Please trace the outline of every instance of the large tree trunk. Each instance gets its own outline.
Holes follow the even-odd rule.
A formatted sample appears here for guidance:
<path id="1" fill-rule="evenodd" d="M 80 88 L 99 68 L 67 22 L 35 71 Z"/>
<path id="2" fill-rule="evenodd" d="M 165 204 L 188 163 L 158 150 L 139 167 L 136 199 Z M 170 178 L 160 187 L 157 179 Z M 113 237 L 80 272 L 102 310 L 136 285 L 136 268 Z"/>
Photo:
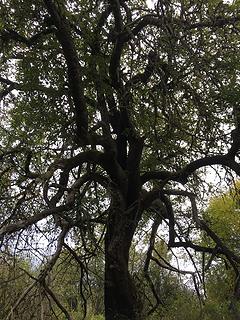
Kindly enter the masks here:
<path id="1" fill-rule="evenodd" d="M 136 222 L 132 220 L 127 212 L 122 211 L 120 207 L 114 207 L 111 212 L 105 239 L 105 316 L 106 320 L 138 320 L 140 312 L 136 289 L 128 270 L 129 252 L 134 232 L 136 228 Z"/>
<path id="2" fill-rule="evenodd" d="M 107 228 L 105 239 L 105 314 L 106 320 L 140 320 L 141 310 L 136 288 L 128 270 L 129 253 L 134 233 L 141 215 L 139 209 L 139 199 L 141 187 L 139 168 L 143 147 L 144 139 L 135 137 L 129 145 L 129 151 L 126 166 L 127 178 L 125 182 L 125 177 L 119 179 L 113 185 L 112 196 L 108 219 Z"/>

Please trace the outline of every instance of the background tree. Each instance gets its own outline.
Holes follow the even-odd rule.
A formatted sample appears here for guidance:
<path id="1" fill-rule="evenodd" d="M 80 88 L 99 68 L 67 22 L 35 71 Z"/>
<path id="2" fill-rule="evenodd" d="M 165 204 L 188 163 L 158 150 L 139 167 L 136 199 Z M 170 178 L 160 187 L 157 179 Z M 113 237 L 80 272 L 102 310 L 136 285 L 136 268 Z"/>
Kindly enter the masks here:
<path id="1" fill-rule="evenodd" d="M 0 315 L 2 319 L 12 319 L 16 318 L 21 320 L 28 319 L 42 319 L 46 317 L 49 319 L 53 319 L 51 316 L 52 314 L 49 302 L 46 298 L 41 287 L 38 282 L 36 282 L 28 275 L 35 273 L 27 259 L 13 257 L 10 253 L 6 251 L 5 254 L 1 254 L 0 267 L 1 274 L 0 281 L 0 302 L 1 308 Z M 27 302 L 25 301 L 27 296 Z"/>
<path id="2" fill-rule="evenodd" d="M 204 217 L 211 227 L 228 246 L 237 254 L 239 254 L 239 238 L 240 224 L 239 215 L 240 203 L 239 184 L 238 180 L 228 191 L 218 196 L 211 199 L 209 205 L 207 209 L 204 213 Z"/>
<path id="3" fill-rule="evenodd" d="M 239 288 L 238 271 L 234 272 L 234 269 L 230 268 L 229 264 L 223 256 L 218 255 L 217 250 L 209 259 L 206 265 L 206 291 L 209 302 L 209 312 L 213 314 L 225 315 L 230 313 L 229 317 L 233 314 L 238 320 L 239 316 Z M 204 213 L 204 217 L 213 231 L 217 233 L 220 239 L 237 255 L 239 255 L 239 185 L 238 180 L 229 190 L 216 197 L 212 198 L 207 209 Z M 204 236 L 203 239 L 204 243 L 210 244 L 212 240 Z"/>
<path id="4" fill-rule="evenodd" d="M 7 245 L 18 250 L 30 250 L 43 257 L 47 247 L 52 257 L 45 257 L 44 267 L 35 278 L 49 294 L 68 319 L 70 315 L 47 285 L 47 280 L 64 249 L 86 270 L 91 259 L 104 251 L 105 258 L 104 301 L 106 319 L 140 319 L 142 315 L 142 303 L 129 270 L 129 254 L 134 235 L 153 220 L 144 266 L 145 276 L 152 260 L 157 230 L 161 224 L 168 232 L 168 248 L 183 247 L 193 263 L 192 250 L 213 254 L 217 251 L 224 255 L 238 276 L 240 257 L 227 246 L 198 214 L 196 200 L 200 200 L 203 192 L 209 191 L 204 180 L 210 166 L 217 166 L 232 174 L 240 175 L 239 152 L 240 141 L 239 82 L 239 0 L 231 4 L 220 1 L 156 1 L 150 9 L 144 1 L 131 0 L 89 1 L 80 0 L 70 1 L 2 1 L 0 18 L 1 60 L 0 74 L 1 90 L 1 178 L 0 235 L 3 248 Z M 202 230 L 217 244 L 212 246 L 199 246 L 194 236 L 198 228 Z"/>

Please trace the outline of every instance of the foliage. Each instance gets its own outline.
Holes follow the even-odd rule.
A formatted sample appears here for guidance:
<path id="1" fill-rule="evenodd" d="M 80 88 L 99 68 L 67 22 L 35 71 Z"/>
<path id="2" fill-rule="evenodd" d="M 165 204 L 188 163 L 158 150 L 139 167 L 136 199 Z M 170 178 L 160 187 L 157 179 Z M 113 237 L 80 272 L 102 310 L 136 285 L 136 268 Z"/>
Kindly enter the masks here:
<path id="1" fill-rule="evenodd" d="M 29 274 L 32 270 L 30 263 L 26 259 L 13 257 L 9 254 L 2 254 L 0 258 L 0 270 L 1 274 L 0 279 L 0 303 L 1 307 L 0 314 L 1 319 L 9 319 L 9 314 L 21 320 L 32 319 L 39 319 L 38 314 L 42 313 L 41 312 L 41 308 L 45 308 L 45 315 L 48 315 L 48 319 L 51 319 L 49 310 L 48 305 L 41 295 L 41 288 L 37 285 L 30 290 L 28 294 L 28 302 L 27 304 L 24 298 L 24 294 L 28 288 L 30 288 L 33 280 L 29 278 Z M 16 308 L 14 307 L 18 304 Z"/>
<path id="2" fill-rule="evenodd" d="M 215 198 L 211 199 L 209 206 L 204 214 L 207 221 L 208 221 L 212 228 L 231 249 L 239 253 L 238 249 L 240 244 L 239 239 L 240 230 L 239 207 L 239 181 L 229 191 Z"/>
<path id="3" fill-rule="evenodd" d="M 214 318 L 222 317 L 224 319 L 235 319 L 234 314 L 234 310 L 232 310 L 232 306 L 236 304 L 237 313 L 239 312 L 238 301 L 238 286 L 236 283 L 236 269 L 234 273 L 227 261 L 220 255 L 216 254 L 209 258 L 207 265 L 206 284 L 207 302 L 205 312 Z M 235 254 L 239 255 L 239 180 L 229 190 L 216 197 L 212 198 L 207 209 L 204 213 L 204 217 L 213 230 L 221 239 Z M 213 242 L 207 237 L 203 235 L 203 241 L 208 243 Z"/>

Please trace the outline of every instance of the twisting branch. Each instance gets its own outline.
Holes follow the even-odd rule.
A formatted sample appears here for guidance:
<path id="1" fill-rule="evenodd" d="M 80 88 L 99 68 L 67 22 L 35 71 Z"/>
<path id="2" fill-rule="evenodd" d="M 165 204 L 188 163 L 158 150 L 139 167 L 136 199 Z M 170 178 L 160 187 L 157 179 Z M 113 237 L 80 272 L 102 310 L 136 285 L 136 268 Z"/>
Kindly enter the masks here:
<path id="1" fill-rule="evenodd" d="M 122 17 L 121 13 L 119 0 L 110 0 L 109 2 L 114 16 L 115 22 L 115 28 L 116 32 L 120 33 L 123 27 Z"/>
<path id="2" fill-rule="evenodd" d="M 14 233 L 18 231 L 23 230 L 30 226 L 47 217 L 54 214 L 58 214 L 71 210 L 73 204 L 69 203 L 68 204 L 53 208 L 46 209 L 24 220 L 21 220 L 15 223 L 9 224 L 0 228 L 0 239 L 5 235 Z"/>
<path id="3" fill-rule="evenodd" d="M 26 298 L 29 293 L 34 287 L 38 282 L 42 285 L 47 292 L 53 299 L 58 306 L 64 313 L 66 316 L 68 320 L 73 320 L 67 311 L 62 305 L 59 301 L 54 294 L 51 289 L 46 286 L 45 279 L 54 266 L 60 254 L 64 243 L 64 239 L 68 231 L 68 227 L 64 227 L 59 237 L 56 251 L 49 262 L 45 265 L 44 269 L 42 270 L 37 278 L 31 277 L 35 279 L 34 280 L 24 291 L 20 296 L 14 305 L 9 313 L 6 318 L 6 320 L 10 320 L 13 315 L 13 313 L 22 301 Z"/>
<path id="4" fill-rule="evenodd" d="M 66 90 L 63 88 L 56 90 L 54 88 L 50 88 L 46 86 L 39 84 L 34 84 L 28 85 L 14 81 L 8 79 L 1 76 L 0 77 L 0 83 L 4 84 L 5 89 L 3 89 L 0 93 L 0 100 L 3 99 L 3 98 L 14 90 L 25 92 L 33 92 L 38 91 L 43 93 L 47 95 L 55 94 L 59 95 L 61 92 L 61 94 L 66 93 Z"/>
<path id="5" fill-rule="evenodd" d="M 65 59 L 66 59 L 69 84 L 74 103 L 75 109 L 75 117 L 77 129 L 77 135 L 80 141 L 84 140 L 86 138 L 88 129 L 88 118 L 86 108 L 86 104 L 84 96 L 84 89 L 82 79 L 82 72 L 77 52 L 71 34 L 71 27 L 66 17 L 64 17 L 58 9 L 53 0 L 44 0 L 47 9 L 52 18 L 53 22 L 57 29 L 56 34 L 58 40 L 62 47 Z"/>
<path id="6" fill-rule="evenodd" d="M 15 306 L 12 306 L 10 311 L 7 316 L 5 320 L 10 320 L 12 317 L 14 320 L 13 314 L 14 316 L 14 312 L 20 304 L 27 296 L 34 287 L 36 285 L 37 281 L 33 281 L 24 291 L 20 296 L 14 305 Z"/>
<path id="7" fill-rule="evenodd" d="M 111 85 L 112 85 L 114 89 L 118 89 L 123 86 L 122 85 L 120 77 L 120 63 L 122 52 L 124 46 L 124 42 L 120 35 L 119 35 L 116 40 L 111 56 L 109 68 L 109 71 L 111 79 Z"/>
<path id="8" fill-rule="evenodd" d="M 162 217 L 160 213 L 157 213 L 153 223 L 152 226 L 151 234 L 150 238 L 149 245 L 146 255 L 146 261 L 145 259 L 144 267 L 143 272 L 144 270 L 144 275 L 149 284 L 151 290 L 153 294 L 156 301 L 155 305 L 148 311 L 148 315 L 152 314 L 157 308 L 160 305 L 158 304 L 163 304 L 163 303 L 158 295 L 156 290 L 155 289 L 153 282 L 149 274 L 149 268 L 150 262 L 152 258 L 152 252 L 154 248 L 155 240 L 158 228 L 162 221 Z"/>
<path id="9" fill-rule="evenodd" d="M 16 31 L 12 29 L 7 28 L 7 29 L 1 31 L 0 34 L 0 39 L 2 39 L 4 41 L 12 40 L 26 45 L 26 46 L 30 47 L 34 45 L 45 35 L 46 35 L 50 34 L 54 32 L 54 28 L 52 27 L 50 27 L 46 29 L 39 32 L 35 34 L 29 38 L 27 38 L 22 35 Z"/>
<path id="10" fill-rule="evenodd" d="M 50 273 L 57 261 L 60 255 L 64 244 L 64 240 L 69 230 L 69 228 L 66 224 L 65 226 L 63 226 L 62 230 L 58 238 L 56 251 L 55 252 L 47 263 L 44 268 L 40 273 L 38 277 L 38 281 L 41 283 L 43 281 L 45 281 L 46 276 Z"/>
<path id="11" fill-rule="evenodd" d="M 150 51 L 148 55 L 148 62 L 144 71 L 144 72 L 136 74 L 134 77 L 127 82 L 126 87 L 131 87 L 131 86 L 139 83 L 139 82 L 144 84 L 148 83 L 149 80 L 157 66 L 157 62 L 159 61 L 159 58 L 156 52 L 152 51 Z"/>
<path id="12" fill-rule="evenodd" d="M 169 264 L 164 262 L 165 263 L 161 263 L 158 259 L 153 256 L 151 256 L 151 260 L 153 261 L 160 267 L 168 270 L 171 271 L 175 272 L 179 274 L 185 274 L 183 275 L 189 274 L 194 275 L 194 272 L 193 271 L 189 271 L 178 269 L 174 267 Z"/>
<path id="13" fill-rule="evenodd" d="M 175 235 L 175 231 L 171 224 L 175 225 L 169 220 L 169 247 L 178 247 L 191 248 L 196 251 L 205 252 L 213 254 L 219 253 L 225 255 L 231 264 L 236 273 L 238 274 L 238 269 L 237 264 L 240 264 L 240 257 L 236 255 L 233 251 L 228 248 L 211 228 L 207 225 L 205 221 L 199 218 L 198 215 L 195 197 L 197 197 L 193 193 L 181 190 L 167 190 L 163 189 L 161 190 L 157 189 L 147 194 L 145 200 L 148 204 L 159 197 L 161 193 L 169 195 L 178 195 L 185 196 L 189 198 L 191 202 L 193 218 L 198 228 L 206 232 L 209 237 L 215 242 L 217 247 L 212 248 L 200 246 L 192 243 L 191 241 L 175 241 L 174 239 Z M 168 210 L 168 216 L 171 210 Z M 151 199 L 151 202 L 148 200 Z"/>
<path id="14" fill-rule="evenodd" d="M 131 34 L 126 35 L 126 41 L 132 35 L 136 35 L 143 29 L 148 26 L 153 26 L 162 28 L 166 25 L 170 25 L 174 24 L 186 30 L 200 29 L 209 28 L 221 28 L 227 25 L 233 25 L 240 21 L 240 16 L 238 15 L 234 17 L 219 17 L 215 20 L 209 19 L 205 21 L 194 23 L 192 23 L 187 20 L 176 18 L 168 18 L 165 16 L 161 16 L 153 14 L 148 14 L 144 16 L 137 19 L 131 23 L 132 28 L 131 30 Z"/>
<path id="15" fill-rule="evenodd" d="M 196 204 L 195 195 L 192 193 L 186 191 L 178 190 L 165 190 L 164 192 L 168 194 L 176 195 L 180 195 L 189 197 L 192 207 L 193 218 L 198 228 L 206 232 L 209 237 L 216 243 L 218 249 L 218 253 L 221 253 L 220 252 L 225 255 L 237 273 L 238 275 L 238 269 L 236 264 L 240 264 L 240 257 L 238 256 L 231 250 L 226 246 L 224 244 L 222 241 L 212 229 L 208 226 L 206 222 L 198 217 L 197 207 Z M 193 248 L 193 244 L 186 242 L 176 242 L 171 245 L 175 247 L 178 246 L 188 247 L 188 246 Z M 211 248 L 211 253 L 216 255 L 216 247 L 212 249 Z M 207 252 L 206 249 L 199 247 L 203 252 Z"/>
<path id="16" fill-rule="evenodd" d="M 166 209 L 166 214 L 169 221 L 169 238 L 168 247 L 170 248 L 175 241 L 175 221 L 174 214 L 171 202 L 165 195 L 165 194 L 160 192 L 159 195 L 159 196 L 161 200 L 165 205 Z"/>
<path id="17" fill-rule="evenodd" d="M 223 155 L 207 156 L 193 161 L 180 170 L 172 173 L 168 171 L 154 171 L 145 173 L 141 176 L 141 180 L 143 184 L 150 180 L 165 180 L 164 182 L 165 184 L 170 181 L 174 181 L 179 182 L 183 184 L 187 183 L 189 176 L 199 169 L 207 166 L 216 165 L 221 165 L 229 168 L 233 170 L 236 174 L 240 175 L 240 164 L 233 159 L 232 154 L 226 153 L 228 154 Z M 235 149 L 235 145 L 233 148 Z"/>
<path id="18" fill-rule="evenodd" d="M 53 291 L 46 285 L 45 280 L 42 284 L 43 287 L 46 292 L 52 299 L 56 304 L 58 307 L 63 313 L 66 317 L 67 320 L 73 320 L 73 319 L 67 310 L 64 306 L 59 300 Z"/>

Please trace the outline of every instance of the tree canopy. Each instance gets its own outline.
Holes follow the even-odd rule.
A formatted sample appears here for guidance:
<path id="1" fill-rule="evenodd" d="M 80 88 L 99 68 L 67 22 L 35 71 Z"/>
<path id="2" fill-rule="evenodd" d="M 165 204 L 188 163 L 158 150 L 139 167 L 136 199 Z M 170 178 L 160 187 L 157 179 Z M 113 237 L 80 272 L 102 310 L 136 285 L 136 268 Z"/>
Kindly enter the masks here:
<path id="1" fill-rule="evenodd" d="M 214 194 L 215 184 L 208 178 L 210 170 L 215 170 L 221 181 L 226 183 L 240 175 L 239 150 L 240 146 L 239 67 L 240 58 L 239 27 L 239 1 L 160 0 L 148 3 L 142 0 L 47 0 L 29 1 L 1 0 L 0 15 L 0 96 L 1 100 L 0 177 L 0 229 L 1 249 L 3 253 L 26 255 L 37 264 L 42 260 L 43 268 L 32 276 L 34 284 L 42 286 L 43 290 L 55 303 L 68 320 L 73 318 L 56 295 L 47 280 L 65 253 L 78 263 L 81 275 L 90 278 L 92 260 L 104 266 L 104 306 L 106 320 L 119 319 L 139 320 L 153 314 L 162 302 L 149 272 L 153 263 L 179 273 L 183 271 L 168 264 L 157 250 L 158 229 L 164 230 L 167 249 L 183 248 L 197 270 L 191 273 L 199 297 L 202 278 L 194 259 L 193 251 L 212 257 L 218 254 L 228 262 L 234 273 L 236 281 L 235 293 L 240 290 L 238 285 L 240 257 L 232 243 L 228 245 L 228 235 L 224 236 L 202 214 L 206 198 Z M 151 291 L 152 301 L 146 308 L 130 267 L 134 258 L 130 252 L 135 236 L 148 229 L 146 239 L 138 244 L 146 247 L 144 263 L 133 265 L 142 270 Z M 84 304 L 86 300 L 83 288 L 84 281 L 80 280 L 80 292 Z M 199 231 L 212 241 L 199 242 Z M 223 216 L 230 214 L 224 209 Z"/>

